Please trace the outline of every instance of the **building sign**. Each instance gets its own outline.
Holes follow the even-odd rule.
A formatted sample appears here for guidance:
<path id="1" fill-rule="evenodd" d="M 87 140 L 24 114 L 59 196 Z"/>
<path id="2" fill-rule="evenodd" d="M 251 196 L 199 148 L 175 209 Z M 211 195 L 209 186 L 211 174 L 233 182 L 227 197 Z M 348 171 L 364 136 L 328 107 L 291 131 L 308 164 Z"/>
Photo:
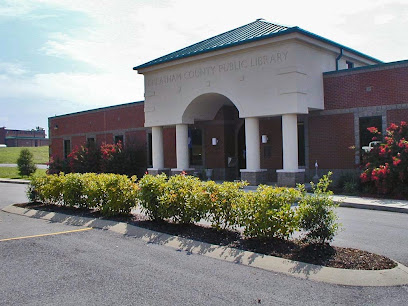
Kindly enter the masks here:
<path id="1" fill-rule="evenodd" d="M 237 60 L 228 61 L 215 65 L 211 65 L 199 67 L 181 72 L 154 77 L 147 80 L 147 87 L 151 87 L 174 83 L 184 80 L 197 79 L 203 77 L 212 76 L 216 74 L 221 74 L 231 72 L 258 68 L 263 66 L 272 65 L 285 62 L 287 59 L 288 51 L 283 51 L 281 52 L 276 52 L 271 54 L 260 56 L 253 56 Z"/>

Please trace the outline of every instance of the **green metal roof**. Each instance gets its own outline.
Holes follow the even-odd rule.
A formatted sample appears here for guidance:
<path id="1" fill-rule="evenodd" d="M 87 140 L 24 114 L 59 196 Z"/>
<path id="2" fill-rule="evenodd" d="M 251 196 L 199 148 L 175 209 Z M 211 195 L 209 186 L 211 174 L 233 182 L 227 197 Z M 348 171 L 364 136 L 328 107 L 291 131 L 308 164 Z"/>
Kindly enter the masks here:
<path id="1" fill-rule="evenodd" d="M 296 32 L 302 33 L 302 34 L 336 46 L 359 55 L 365 58 L 381 63 L 381 61 L 349 48 L 297 27 L 288 27 L 268 22 L 262 19 L 256 19 L 258 20 L 245 25 L 205 40 L 179 50 L 153 60 L 133 68 L 133 70 L 137 70 L 143 68 L 188 57 L 234 46 L 268 38 L 285 34 Z"/>

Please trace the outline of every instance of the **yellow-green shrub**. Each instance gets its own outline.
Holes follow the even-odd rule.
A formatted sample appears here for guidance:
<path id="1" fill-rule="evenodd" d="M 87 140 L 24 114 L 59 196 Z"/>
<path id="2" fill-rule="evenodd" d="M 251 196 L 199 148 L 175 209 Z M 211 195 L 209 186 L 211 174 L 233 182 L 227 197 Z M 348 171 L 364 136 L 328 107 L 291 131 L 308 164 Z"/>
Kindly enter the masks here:
<path id="1" fill-rule="evenodd" d="M 28 196 L 30 201 L 35 201 L 42 202 L 46 204 L 57 204 L 57 205 L 62 203 L 62 195 L 63 181 L 61 176 L 57 175 L 48 175 L 44 176 L 38 176 L 32 177 L 28 190 Z"/>
<path id="2" fill-rule="evenodd" d="M 84 196 L 84 192 L 87 187 L 88 186 L 84 186 L 83 175 L 78 173 L 70 173 L 63 176 L 59 176 L 62 181 L 62 197 L 64 205 L 72 207 L 87 207 L 87 202 Z"/>
<path id="3" fill-rule="evenodd" d="M 239 210 L 240 220 L 240 224 L 245 227 L 244 234 L 249 237 L 268 238 L 274 237 L 281 238 L 288 238 L 298 227 L 298 220 L 296 212 L 291 206 L 297 202 L 301 196 L 301 192 L 292 188 L 280 188 L 260 185 L 255 192 L 250 192 L 246 193 Z"/>
<path id="4" fill-rule="evenodd" d="M 328 175 L 324 175 L 316 185 L 312 183 L 313 194 L 307 194 L 302 190 L 304 194 L 299 204 L 299 225 L 306 233 L 306 240 L 315 243 L 323 243 L 332 241 L 340 226 L 341 225 L 337 222 L 338 218 L 334 210 L 338 205 L 330 196 L 332 192 L 328 191 L 328 187 L 331 182 L 330 178 L 331 172 L 329 172 Z"/>
<path id="5" fill-rule="evenodd" d="M 249 184 L 246 182 L 223 182 L 222 184 L 218 184 L 213 181 L 204 182 L 205 193 L 203 194 L 206 204 L 206 209 L 208 213 L 207 219 L 211 224 L 214 227 L 218 229 L 235 228 L 238 223 L 238 208 L 245 195 L 242 188 Z"/>
<path id="6" fill-rule="evenodd" d="M 191 176 L 182 174 L 170 177 L 164 187 L 162 196 L 159 197 L 159 201 L 168 214 L 167 216 L 176 222 L 183 223 L 188 223 L 197 222 L 204 217 L 207 212 L 205 202 L 203 197 L 205 192 L 204 184 L 198 178 Z"/>
<path id="7" fill-rule="evenodd" d="M 165 187 L 167 178 L 166 174 L 162 173 L 162 174 L 154 176 L 149 174 L 145 174 L 139 181 L 139 188 L 138 195 L 139 203 L 141 207 L 143 212 L 153 220 L 161 220 L 169 218 L 169 214 L 165 207 L 160 203 L 159 199 L 162 195 Z"/>
<path id="8" fill-rule="evenodd" d="M 119 214 L 126 214 L 130 213 L 132 207 L 136 206 L 138 187 L 136 183 L 136 176 L 129 179 L 126 175 L 106 174 L 98 174 L 90 173 L 84 174 L 72 173 L 70 174 L 50 175 L 34 178 L 31 182 L 29 189 L 29 194 L 30 200 L 34 200 L 41 201 L 47 204 L 55 204 L 76 207 L 83 207 L 99 209 L 103 215 L 108 216 Z"/>
<path id="9" fill-rule="evenodd" d="M 104 200 L 105 193 L 103 181 L 104 174 L 86 173 L 82 175 L 83 184 L 87 187 L 83 189 L 83 194 L 87 204 L 87 208 L 92 209 L 100 209 Z"/>
<path id="10" fill-rule="evenodd" d="M 104 195 L 102 200 L 101 209 L 102 215 L 109 216 L 121 214 L 129 214 L 132 208 L 137 205 L 137 197 L 138 187 L 136 183 L 136 176 L 133 176 L 129 179 L 126 175 L 106 174 L 102 174 L 98 177 L 102 180 L 101 185 L 104 191 Z"/>

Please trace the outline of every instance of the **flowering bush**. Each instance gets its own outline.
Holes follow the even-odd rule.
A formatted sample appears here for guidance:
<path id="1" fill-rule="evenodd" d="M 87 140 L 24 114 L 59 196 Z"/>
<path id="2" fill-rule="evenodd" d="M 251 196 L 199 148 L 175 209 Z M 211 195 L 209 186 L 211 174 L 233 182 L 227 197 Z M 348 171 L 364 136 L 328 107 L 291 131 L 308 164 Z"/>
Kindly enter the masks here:
<path id="1" fill-rule="evenodd" d="M 48 174 L 57 174 L 61 172 L 68 173 L 107 173 L 124 174 L 130 176 L 135 175 L 140 175 L 144 172 L 146 164 L 146 157 L 143 149 L 130 145 L 124 147 L 120 141 L 116 144 L 111 144 L 103 143 L 99 148 L 95 145 L 79 146 L 75 147 L 68 156 L 66 160 L 61 160 L 57 158 L 51 157 L 49 164 Z"/>
<path id="2" fill-rule="evenodd" d="M 403 121 L 398 125 L 393 123 L 386 130 L 385 142 L 379 146 L 374 148 L 364 156 L 364 168 L 360 178 L 363 185 L 368 191 L 380 194 L 392 194 L 400 196 L 404 196 L 408 195 L 408 124 Z M 367 128 L 373 134 L 373 138 L 377 138 L 381 135 L 376 128 Z"/>

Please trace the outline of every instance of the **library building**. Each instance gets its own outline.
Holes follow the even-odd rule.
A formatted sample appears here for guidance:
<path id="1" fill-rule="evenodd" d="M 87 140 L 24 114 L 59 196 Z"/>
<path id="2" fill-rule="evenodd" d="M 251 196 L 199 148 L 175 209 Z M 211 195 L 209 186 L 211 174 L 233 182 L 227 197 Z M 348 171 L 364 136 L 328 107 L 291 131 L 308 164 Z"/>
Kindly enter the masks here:
<path id="1" fill-rule="evenodd" d="M 388 125 L 408 120 L 408 60 L 386 63 L 333 41 L 297 27 L 286 27 L 260 19 L 132 68 L 144 76 L 144 101 L 129 103 L 57 116 L 49 118 L 50 155 L 62 159 L 74 148 L 91 142 L 96 144 L 121 142 L 125 145 L 135 145 L 146 151 L 146 171 L 152 174 L 165 172 L 169 175 L 185 172 L 196 175 L 202 173 L 214 180 L 247 180 L 250 184 L 273 183 L 283 186 L 291 186 L 311 180 L 315 173 L 322 174 L 332 170 L 335 179 L 346 172 L 359 172 L 363 146 L 369 146 L 372 137 L 366 128 L 374 126 L 384 132 Z"/>

